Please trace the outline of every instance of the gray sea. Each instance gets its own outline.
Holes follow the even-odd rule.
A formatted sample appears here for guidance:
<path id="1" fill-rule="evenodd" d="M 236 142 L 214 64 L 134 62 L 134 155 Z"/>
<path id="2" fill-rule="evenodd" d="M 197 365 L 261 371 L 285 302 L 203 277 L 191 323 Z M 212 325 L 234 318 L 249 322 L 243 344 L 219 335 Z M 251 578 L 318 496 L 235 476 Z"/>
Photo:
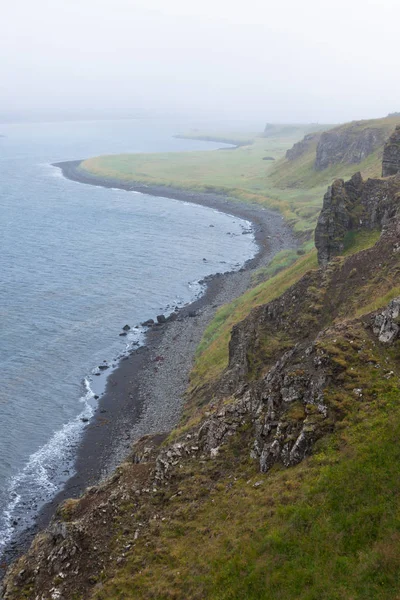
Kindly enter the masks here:
<path id="1" fill-rule="evenodd" d="M 40 507 L 54 495 L 73 472 L 75 452 L 86 423 L 96 409 L 93 384 L 99 364 L 114 364 L 119 356 L 143 340 L 143 329 L 132 329 L 126 337 L 120 337 L 121 328 L 127 323 L 133 326 L 191 301 L 202 291 L 199 281 L 207 275 L 239 268 L 257 252 L 253 236 L 240 234 L 249 223 L 211 209 L 175 200 L 81 184 L 66 180 L 52 163 L 108 153 L 212 149 L 222 145 L 177 139 L 172 136 L 183 125 L 159 120 L 133 120 L 0 125 L 0 177 L 0 553 L 12 536 L 31 523 Z"/>

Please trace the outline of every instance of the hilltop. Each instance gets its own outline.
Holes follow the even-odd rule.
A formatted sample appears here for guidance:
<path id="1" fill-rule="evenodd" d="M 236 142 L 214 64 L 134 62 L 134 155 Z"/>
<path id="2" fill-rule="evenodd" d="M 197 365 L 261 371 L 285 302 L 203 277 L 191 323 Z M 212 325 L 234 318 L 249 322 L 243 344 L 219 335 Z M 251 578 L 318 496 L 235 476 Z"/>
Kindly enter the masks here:
<path id="1" fill-rule="evenodd" d="M 297 234 L 306 241 L 300 254 L 284 269 L 278 258 L 259 284 L 219 310 L 205 332 L 196 356 L 181 422 L 169 435 L 142 437 L 111 479 L 89 490 L 81 499 L 64 502 L 49 529 L 37 537 L 29 553 L 14 565 L 6 580 L 7 600 L 64 598 L 70 600 L 162 599 L 337 600 L 392 600 L 400 595 L 400 483 L 398 475 L 400 422 L 399 388 L 400 384 L 400 138 L 386 119 L 342 126 L 326 133 L 304 133 L 308 137 L 287 156 L 282 143 L 279 161 L 263 173 L 287 191 L 297 163 L 298 189 L 316 193 L 322 177 L 328 178 L 329 190 L 319 198 L 315 249 L 305 233 L 313 220 L 300 215 L 293 195 L 290 212 L 296 216 Z M 133 179 L 132 165 L 145 165 L 143 156 L 96 159 L 93 168 L 104 169 L 125 165 L 126 182 Z M 246 155 L 247 177 L 256 164 L 258 137 Z M 343 178 L 350 169 L 351 180 L 330 182 L 332 170 Z M 161 168 L 158 154 L 142 176 Z M 230 157 L 244 148 L 220 153 Z M 256 202 L 270 202 L 262 192 Z M 193 174 L 192 158 L 186 158 L 189 170 Z M 321 157 L 330 164 L 321 170 Z M 292 168 L 285 182 L 282 176 Z"/>

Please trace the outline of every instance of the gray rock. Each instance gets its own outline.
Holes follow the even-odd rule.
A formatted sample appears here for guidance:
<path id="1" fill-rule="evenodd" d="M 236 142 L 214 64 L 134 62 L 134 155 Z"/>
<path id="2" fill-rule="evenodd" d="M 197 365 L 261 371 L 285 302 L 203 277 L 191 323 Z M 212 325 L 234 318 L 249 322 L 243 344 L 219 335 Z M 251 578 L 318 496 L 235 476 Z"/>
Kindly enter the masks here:
<path id="1" fill-rule="evenodd" d="M 287 150 L 286 155 L 286 160 L 292 161 L 298 158 L 307 152 L 312 146 L 320 136 L 320 134 L 307 134 L 302 140 L 294 144 L 291 149 Z"/>
<path id="2" fill-rule="evenodd" d="M 381 343 L 387 344 L 392 342 L 399 337 L 400 331 L 400 296 L 391 301 L 387 308 L 377 315 L 375 317 L 373 321 L 373 331 Z"/>
<path id="3" fill-rule="evenodd" d="M 355 164 L 359 163 L 372 153 L 384 143 L 386 135 L 385 129 L 364 127 L 362 122 L 355 122 L 352 127 L 346 126 L 346 128 L 339 127 L 321 134 L 317 147 L 316 154 L 316 158 L 314 168 L 318 171 L 324 170 L 330 166 L 342 163 L 347 164 Z"/>
<path id="4" fill-rule="evenodd" d="M 154 320 L 153 319 L 149 319 L 144 322 L 140 324 L 143 325 L 141 326 L 148 327 L 154 324 Z"/>
<path id="5" fill-rule="evenodd" d="M 386 143 L 384 148 L 382 166 L 382 177 L 392 176 L 400 172 L 400 125 L 398 125 L 394 132 Z"/>
<path id="6" fill-rule="evenodd" d="M 345 182 L 341 179 L 334 181 L 324 196 L 323 207 L 319 217 L 315 233 L 315 242 L 318 252 L 318 263 L 324 266 L 335 256 L 343 252 L 345 248 L 346 236 L 351 231 L 384 229 L 388 225 L 398 212 L 400 208 L 399 194 L 400 190 L 400 174 L 384 179 L 373 179 L 363 180 L 360 173 L 356 173 L 349 181 Z"/>

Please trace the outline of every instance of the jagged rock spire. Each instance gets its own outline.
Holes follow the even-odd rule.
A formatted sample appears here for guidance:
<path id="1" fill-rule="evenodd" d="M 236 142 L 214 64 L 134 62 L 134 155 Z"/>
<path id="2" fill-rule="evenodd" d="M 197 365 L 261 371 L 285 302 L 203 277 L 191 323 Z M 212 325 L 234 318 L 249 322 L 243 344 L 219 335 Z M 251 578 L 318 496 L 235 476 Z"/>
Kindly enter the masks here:
<path id="1" fill-rule="evenodd" d="M 382 166 L 382 177 L 392 176 L 400 172 L 400 125 L 397 125 L 395 130 L 386 143 L 384 147 Z"/>

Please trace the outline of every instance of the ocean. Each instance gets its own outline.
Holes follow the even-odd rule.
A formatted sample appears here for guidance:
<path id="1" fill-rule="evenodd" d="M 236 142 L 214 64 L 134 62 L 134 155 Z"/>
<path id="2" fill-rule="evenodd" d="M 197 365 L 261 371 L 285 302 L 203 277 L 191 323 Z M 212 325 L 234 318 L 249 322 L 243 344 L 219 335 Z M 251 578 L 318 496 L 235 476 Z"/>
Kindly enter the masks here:
<path id="1" fill-rule="evenodd" d="M 178 139 L 172 137 L 183 125 L 156 119 L 19 124 L 0 125 L 0 177 L 0 554 L 12 537 L 31 524 L 43 504 L 54 496 L 74 471 L 73 464 L 77 445 L 97 404 L 94 382 L 100 365 L 115 365 L 120 356 L 143 342 L 143 329 L 135 325 L 190 302 L 202 291 L 199 281 L 213 273 L 237 269 L 257 252 L 254 237 L 241 232 L 249 226 L 248 222 L 208 208 L 175 200 L 81 184 L 65 179 L 52 163 L 108 153 L 215 149 L 222 144 Z M 125 338 L 119 335 L 125 323 L 133 327 Z"/>

